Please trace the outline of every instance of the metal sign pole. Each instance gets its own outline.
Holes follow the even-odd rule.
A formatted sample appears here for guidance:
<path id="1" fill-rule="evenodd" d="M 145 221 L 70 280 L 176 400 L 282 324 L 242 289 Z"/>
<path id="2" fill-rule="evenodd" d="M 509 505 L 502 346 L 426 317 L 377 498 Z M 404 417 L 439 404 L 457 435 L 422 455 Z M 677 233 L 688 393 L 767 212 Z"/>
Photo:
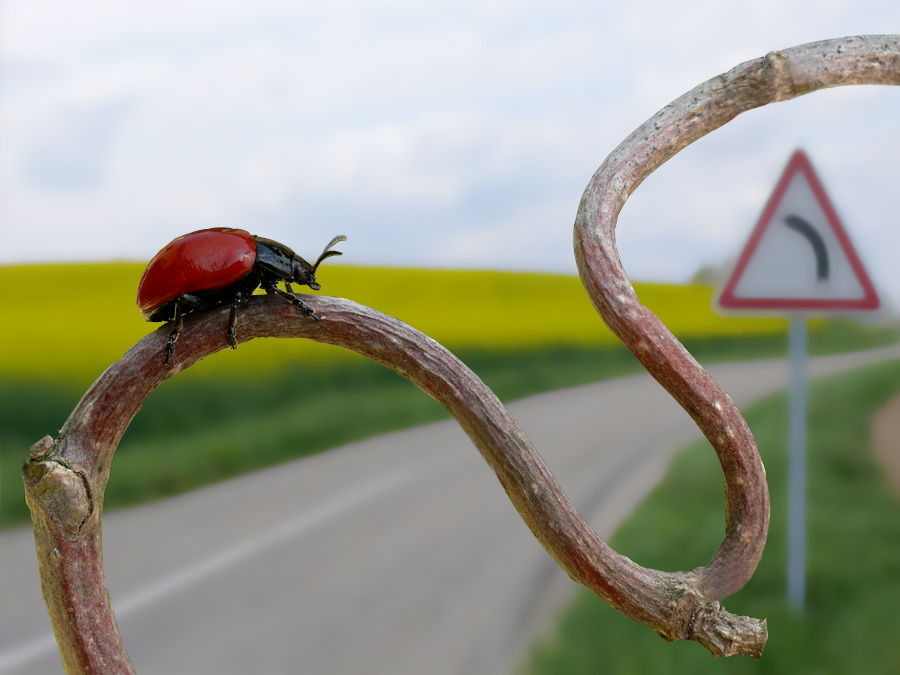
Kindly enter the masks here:
<path id="1" fill-rule="evenodd" d="M 806 400 L 807 378 L 806 370 L 807 352 L 807 319 L 803 313 L 791 314 L 789 336 L 789 368 L 790 372 L 789 395 L 789 481 L 787 586 L 789 603 L 798 611 L 803 611 L 805 597 L 806 499 L 806 440 L 807 425 Z"/>
<path id="2" fill-rule="evenodd" d="M 809 159 L 801 149 L 791 156 L 715 303 L 727 312 L 754 311 L 775 312 L 790 319 L 789 458 L 787 585 L 788 601 L 799 613 L 803 611 L 805 601 L 807 393 L 807 313 L 826 314 L 833 311 L 876 310 L 881 305 L 878 295 Z"/>

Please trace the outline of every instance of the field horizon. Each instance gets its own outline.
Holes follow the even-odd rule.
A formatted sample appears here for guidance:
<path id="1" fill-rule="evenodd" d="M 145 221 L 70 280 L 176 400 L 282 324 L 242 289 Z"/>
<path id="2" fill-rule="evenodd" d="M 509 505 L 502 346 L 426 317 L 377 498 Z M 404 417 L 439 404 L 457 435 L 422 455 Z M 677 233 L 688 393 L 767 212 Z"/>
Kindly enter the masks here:
<path id="1" fill-rule="evenodd" d="M 619 343 L 594 310 L 578 276 L 558 273 L 375 267 L 334 264 L 318 271 L 323 294 L 347 298 L 401 319 L 451 349 L 526 349 L 561 345 L 604 347 Z M 0 376 L 17 379 L 61 381 L 85 387 L 140 339 L 162 325 L 144 322 L 135 304 L 137 285 L 145 264 L 133 262 L 103 262 L 99 263 L 59 263 L 0 266 L 0 284 L 11 291 L 0 298 L 0 312 L 27 329 L 0 332 L 0 352 L 13 358 L 0 358 Z M 641 302 L 655 312 L 679 338 L 744 335 L 776 335 L 787 331 L 787 320 L 776 318 L 740 318 L 719 316 L 712 311 L 713 287 L 696 284 L 636 283 L 635 287 Z M 326 363 L 354 357 L 342 350 L 306 341 L 261 340 L 242 345 L 240 359 L 210 358 L 188 371 L 188 377 L 204 374 L 237 374 L 249 370 L 271 372 L 283 362 Z M 65 303 L 35 291 L 50 285 L 65 289 Z"/>

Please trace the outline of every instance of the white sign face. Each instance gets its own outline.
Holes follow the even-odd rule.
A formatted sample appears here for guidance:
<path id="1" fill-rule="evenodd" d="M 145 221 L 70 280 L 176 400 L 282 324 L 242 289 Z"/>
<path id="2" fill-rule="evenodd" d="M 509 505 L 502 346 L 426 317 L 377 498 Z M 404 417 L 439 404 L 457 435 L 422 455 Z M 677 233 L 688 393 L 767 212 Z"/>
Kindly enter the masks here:
<path id="1" fill-rule="evenodd" d="M 878 297 L 838 216 L 805 154 L 799 150 L 792 156 L 718 299 L 719 306 L 730 310 L 741 309 L 827 310 L 876 309 L 879 305 Z"/>

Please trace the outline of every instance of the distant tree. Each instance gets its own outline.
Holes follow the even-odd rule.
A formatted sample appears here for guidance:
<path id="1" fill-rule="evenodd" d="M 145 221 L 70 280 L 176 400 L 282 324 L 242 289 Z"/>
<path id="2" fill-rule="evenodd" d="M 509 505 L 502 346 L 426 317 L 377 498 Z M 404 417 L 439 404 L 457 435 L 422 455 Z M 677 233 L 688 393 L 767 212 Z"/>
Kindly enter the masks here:
<path id="1" fill-rule="evenodd" d="M 712 264 L 704 264 L 692 275 L 689 281 L 690 284 L 713 286 L 716 284 L 718 273 L 718 268 Z"/>

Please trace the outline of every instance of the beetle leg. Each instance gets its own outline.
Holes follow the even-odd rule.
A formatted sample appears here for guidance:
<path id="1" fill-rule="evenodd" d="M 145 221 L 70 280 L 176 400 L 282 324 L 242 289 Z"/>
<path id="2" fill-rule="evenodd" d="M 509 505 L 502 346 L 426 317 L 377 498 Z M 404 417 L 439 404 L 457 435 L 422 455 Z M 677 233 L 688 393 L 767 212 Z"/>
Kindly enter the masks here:
<path id="1" fill-rule="evenodd" d="M 232 349 L 237 349 L 236 332 L 236 328 L 237 308 L 243 297 L 241 292 L 237 292 L 232 302 L 226 334 L 226 341 L 228 346 Z"/>
<path id="2" fill-rule="evenodd" d="M 271 287 L 273 293 L 275 293 L 289 302 L 296 308 L 304 313 L 306 316 L 318 321 L 319 320 L 312 309 L 297 297 L 280 289 L 274 284 L 266 288 L 267 293 Z"/>
<path id="3" fill-rule="evenodd" d="M 181 305 L 179 300 L 175 300 L 174 324 L 173 329 L 168 338 L 165 351 L 166 353 L 165 360 L 165 364 L 168 365 L 175 348 L 175 344 L 183 328 L 183 315 L 181 309 Z"/>

